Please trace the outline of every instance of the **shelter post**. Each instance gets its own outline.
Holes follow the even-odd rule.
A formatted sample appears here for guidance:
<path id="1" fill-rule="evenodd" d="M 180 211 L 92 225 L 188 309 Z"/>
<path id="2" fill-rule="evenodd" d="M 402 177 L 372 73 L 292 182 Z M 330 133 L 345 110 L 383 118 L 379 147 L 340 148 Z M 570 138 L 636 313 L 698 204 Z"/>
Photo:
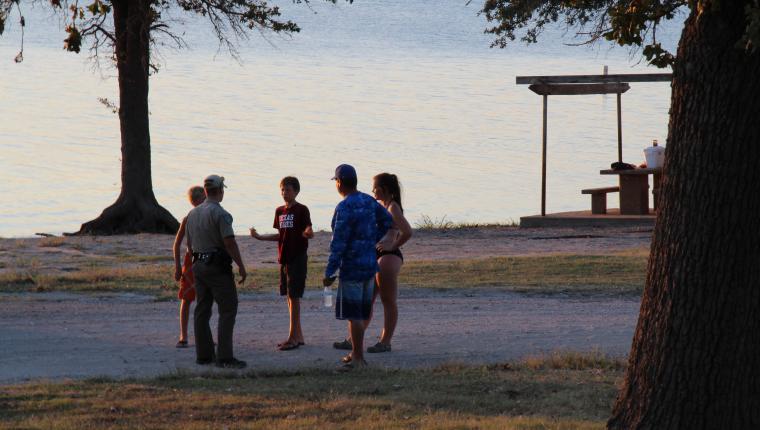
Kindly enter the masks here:
<path id="1" fill-rule="evenodd" d="M 621 103 L 621 94 L 619 91 L 617 94 L 617 122 L 618 144 L 618 162 L 622 162 L 622 126 Z"/>
<path id="2" fill-rule="evenodd" d="M 546 211 L 546 187 L 547 143 L 547 109 L 548 95 L 544 94 L 543 97 L 543 126 L 542 149 L 542 187 L 541 210 L 541 215 L 545 217 Z"/>

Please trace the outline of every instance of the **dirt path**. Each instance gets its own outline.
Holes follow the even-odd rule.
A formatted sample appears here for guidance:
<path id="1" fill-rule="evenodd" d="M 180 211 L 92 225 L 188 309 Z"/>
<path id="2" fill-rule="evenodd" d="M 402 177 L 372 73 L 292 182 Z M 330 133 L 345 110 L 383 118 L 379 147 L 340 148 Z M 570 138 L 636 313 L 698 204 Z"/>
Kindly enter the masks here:
<path id="1" fill-rule="evenodd" d="M 614 356 L 628 354 L 640 302 L 635 298 L 611 298 L 531 297 L 517 294 L 468 291 L 464 293 L 415 292 L 401 296 L 399 326 L 392 353 L 366 356 L 372 365 L 387 367 L 421 367 L 450 362 L 491 363 L 515 360 L 526 356 L 561 350 L 584 351 L 597 349 Z M 152 298 L 127 294 L 98 297 L 56 293 L 0 296 L 0 384 L 43 378 L 111 376 L 116 377 L 150 376 L 186 370 L 193 371 L 211 370 L 194 364 L 194 349 L 176 349 L 177 302 L 155 302 Z M 307 345 L 292 352 L 274 351 L 274 345 L 285 337 L 287 326 L 287 311 L 282 299 L 274 295 L 242 295 L 236 330 L 236 355 L 255 369 L 314 367 L 333 368 L 342 354 L 330 346 L 345 334 L 345 324 L 334 319 L 332 311 L 322 308 L 319 292 L 310 292 L 305 299 L 303 317 Z M 380 330 L 377 321 L 369 329 L 368 340 L 374 342 Z"/>
<path id="2" fill-rule="evenodd" d="M 367 356 L 372 365 L 391 367 L 419 367 L 451 362 L 489 363 L 515 360 L 527 356 L 559 350 L 587 351 L 595 348 L 617 357 L 627 354 L 640 305 L 637 298 L 541 297 L 483 291 L 444 293 L 429 291 L 406 292 L 402 291 L 399 326 L 392 353 Z M 176 301 L 156 302 L 153 298 L 128 294 L 93 296 L 56 293 L 0 294 L 0 384 L 42 378 L 107 376 L 118 377 L 148 376 L 185 370 L 208 370 L 194 364 L 194 349 L 174 349 L 178 329 Z M 613 252 L 646 248 L 650 243 L 651 229 L 524 229 L 505 227 L 418 231 L 404 249 L 406 260 L 448 260 L 519 255 L 541 255 L 561 253 L 606 255 Z M 344 338 L 346 324 L 336 321 L 331 312 L 321 307 L 318 292 L 308 291 L 303 317 L 308 345 L 294 351 L 276 352 L 273 345 L 284 339 L 288 325 L 285 302 L 273 293 L 242 296 L 236 332 L 236 355 L 249 362 L 253 369 L 316 367 L 333 368 L 342 354 L 330 347 L 333 341 Z M 0 273 L 22 270 L 42 274 L 73 272 L 92 265 L 137 266 L 150 262 L 166 264 L 170 261 L 172 237 L 146 234 L 133 236 L 0 239 Z M 275 244 L 241 236 L 238 240 L 249 268 L 275 265 Z M 331 234 L 321 231 L 310 244 L 311 261 L 325 260 Z M 374 343 L 381 328 L 375 322 L 368 333 L 368 344 Z"/>

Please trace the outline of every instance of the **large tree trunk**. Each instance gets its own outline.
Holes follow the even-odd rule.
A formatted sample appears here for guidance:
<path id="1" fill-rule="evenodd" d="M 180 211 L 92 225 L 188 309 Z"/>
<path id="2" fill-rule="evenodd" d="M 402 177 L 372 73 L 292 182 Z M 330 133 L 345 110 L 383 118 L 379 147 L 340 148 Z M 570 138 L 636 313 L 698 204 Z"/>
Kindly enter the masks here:
<path id="1" fill-rule="evenodd" d="M 671 115 L 663 184 L 645 288 L 625 382 L 607 426 L 612 429 L 760 429 L 760 54 L 751 55 L 739 47 L 745 23 L 744 8 L 747 1 L 720 1 L 720 5 L 692 11 L 681 38 L 673 77 Z"/>
<path id="2" fill-rule="evenodd" d="M 104 210 L 98 218 L 82 225 L 79 233 L 92 234 L 112 234 L 146 232 L 175 233 L 179 226 L 177 220 L 157 202 L 152 187 L 148 104 L 150 28 L 152 21 L 152 13 L 149 0 L 123 0 L 112 1 L 116 43 L 115 50 L 117 63 L 120 99 L 119 115 L 121 135 L 122 171 L 122 185 L 121 192 L 116 202 Z"/>

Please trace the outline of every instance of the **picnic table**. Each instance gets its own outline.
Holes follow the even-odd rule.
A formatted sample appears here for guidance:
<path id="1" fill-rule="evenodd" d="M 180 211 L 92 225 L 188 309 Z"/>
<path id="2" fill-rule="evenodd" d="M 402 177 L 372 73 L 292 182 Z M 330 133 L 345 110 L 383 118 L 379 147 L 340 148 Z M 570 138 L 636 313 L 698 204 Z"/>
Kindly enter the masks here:
<path id="1" fill-rule="evenodd" d="M 599 171 L 603 175 L 619 175 L 619 181 L 620 215 L 634 215 L 649 214 L 648 181 L 649 175 L 653 175 L 653 192 L 655 205 L 654 209 L 657 210 L 657 194 L 659 191 L 662 173 L 662 168 L 637 168 L 626 170 L 616 170 L 608 169 Z"/>

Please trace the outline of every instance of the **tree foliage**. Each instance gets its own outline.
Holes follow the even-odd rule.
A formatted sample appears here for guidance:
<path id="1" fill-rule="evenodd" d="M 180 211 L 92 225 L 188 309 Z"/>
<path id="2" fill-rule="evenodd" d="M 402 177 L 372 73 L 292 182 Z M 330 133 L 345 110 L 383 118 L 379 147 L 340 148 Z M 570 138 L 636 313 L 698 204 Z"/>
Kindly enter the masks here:
<path id="1" fill-rule="evenodd" d="M 602 0 L 486 0 L 482 12 L 489 22 L 494 24 L 485 31 L 496 37 L 492 45 L 504 48 L 508 42 L 518 39 L 528 43 L 535 43 L 547 26 L 556 24 L 565 25 L 567 29 L 577 31 L 577 35 L 583 39 L 583 44 L 604 40 L 627 46 L 639 48 L 649 63 L 659 67 L 671 66 L 675 60 L 675 56 L 662 47 L 657 38 L 657 28 L 664 22 L 675 18 L 685 9 L 702 10 L 709 8 L 721 8 L 721 3 L 735 0 L 628 0 L 622 1 Z M 760 1 L 755 1 L 746 6 L 745 35 L 739 48 L 755 51 L 760 44 Z"/>
<path id="2" fill-rule="evenodd" d="M 164 18 L 169 10 L 176 9 L 206 18 L 220 44 L 224 46 L 233 56 L 237 57 L 236 40 L 247 39 L 249 30 L 269 31 L 279 33 L 295 33 L 301 30 L 295 22 L 283 18 L 279 7 L 270 5 L 264 0 L 151 0 L 150 34 L 152 44 L 157 43 L 162 37 L 166 38 L 177 47 L 184 47 L 185 43 L 179 35 L 173 32 L 170 21 Z M 50 7 L 62 15 L 66 37 L 63 44 L 64 49 L 71 52 L 79 53 L 84 45 L 89 44 L 89 48 L 96 58 L 101 51 L 112 52 L 116 40 L 111 16 L 113 11 L 112 0 L 91 0 L 87 1 L 49 0 Z M 21 0 L 0 0 L 0 35 L 3 34 L 7 21 L 15 9 L 18 13 L 21 27 L 25 27 Z M 298 4 L 308 4 L 310 0 L 292 0 Z M 338 0 L 324 0 L 335 4 Z M 346 0 L 351 4 L 354 0 Z"/>

